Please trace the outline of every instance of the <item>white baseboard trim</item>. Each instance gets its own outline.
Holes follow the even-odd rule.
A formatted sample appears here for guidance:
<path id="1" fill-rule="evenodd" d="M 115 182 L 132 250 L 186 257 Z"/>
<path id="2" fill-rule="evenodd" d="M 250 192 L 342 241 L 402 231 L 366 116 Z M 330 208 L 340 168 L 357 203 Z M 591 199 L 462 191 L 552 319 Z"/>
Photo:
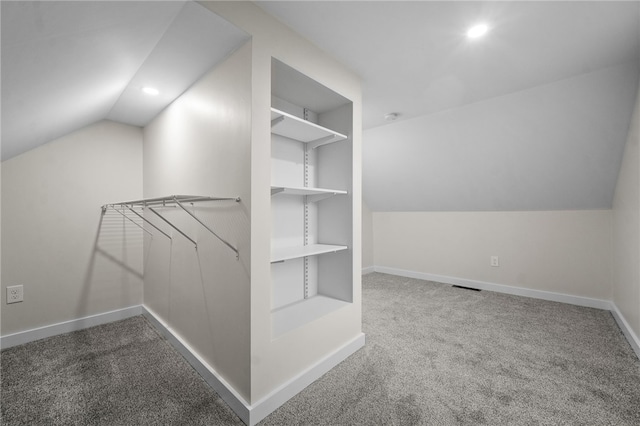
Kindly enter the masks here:
<path id="1" fill-rule="evenodd" d="M 253 426 L 266 417 L 284 403 L 363 346 L 365 342 L 365 334 L 360 335 L 323 359 L 319 362 L 281 386 L 259 401 L 250 405 L 234 390 L 232 386 L 217 374 L 215 370 L 194 351 L 190 346 L 161 319 L 148 308 L 143 306 L 144 314 L 151 322 L 183 356 L 202 377 L 211 386 L 242 420 L 246 425 Z"/>
<path id="2" fill-rule="evenodd" d="M 250 411 L 247 402 L 236 392 L 232 386 L 221 377 L 217 373 L 211 366 L 198 355 L 196 351 L 175 332 L 156 314 L 149 307 L 143 306 L 143 314 L 154 326 L 178 351 L 200 375 L 218 394 L 231 408 L 241 419 L 245 424 L 249 424 L 250 416 Z"/>
<path id="3" fill-rule="evenodd" d="M 374 266 L 375 272 L 385 273 L 400 276 L 425 280 L 454 285 L 458 285 L 485 290 L 552 301 L 599 309 L 610 311 L 634 351 L 640 360 L 640 340 L 617 307 L 612 301 L 563 294 L 504 285 L 473 280 L 439 275 L 388 267 Z"/>
<path id="4" fill-rule="evenodd" d="M 370 267 L 366 267 L 362 268 L 362 275 L 370 274 L 371 273 L 375 272 L 375 267 L 373 266 L 368 266 Z"/>
<path id="5" fill-rule="evenodd" d="M 365 336 L 362 332 L 361 334 L 317 363 L 284 384 L 251 406 L 251 420 L 249 425 L 253 426 L 263 419 L 305 388 L 365 345 Z"/>
<path id="6" fill-rule="evenodd" d="M 611 313 L 618 324 L 623 333 L 627 340 L 639 359 L 640 359 L 640 340 L 626 320 L 618 308 L 612 301 L 610 304 L 610 309 Z"/>
<path id="7" fill-rule="evenodd" d="M 375 272 L 385 273 L 395 275 L 431 281 L 448 284 L 464 286 L 484 290 L 533 298 L 570 304 L 606 310 L 610 310 L 610 301 L 585 297 L 569 295 L 558 293 L 511 286 L 481 281 L 426 273 L 387 267 L 374 266 Z"/>
<path id="8" fill-rule="evenodd" d="M 142 305 L 137 305 L 121 309 L 72 320 L 28 330 L 7 335 L 0 337 L 0 348 L 3 349 L 58 335 L 112 322 L 128 318 L 142 314 Z"/>

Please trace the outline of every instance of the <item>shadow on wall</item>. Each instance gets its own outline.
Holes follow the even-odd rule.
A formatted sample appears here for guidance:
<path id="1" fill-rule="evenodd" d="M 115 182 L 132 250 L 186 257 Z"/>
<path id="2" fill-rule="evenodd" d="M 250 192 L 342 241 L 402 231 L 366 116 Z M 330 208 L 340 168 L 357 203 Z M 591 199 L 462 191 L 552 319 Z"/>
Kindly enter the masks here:
<path id="1" fill-rule="evenodd" d="M 91 255 L 85 276 L 76 314 L 77 318 L 82 318 L 92 314 L 123 308 L 141 303 L 143 272 L 143 261 L 144 233 L 148 232 L 142 225 L 142 220 L 137 220 L 114 209 L 102 210 Z"/>
<path id="2" fill-rule="evenodd" d="M 144 305 L 168 324 L 212 365 L 217 365 L 218 360 L 226 359 L 225 351 L 232 347 L 240 347 L 248 338 L 242 325 L 249 323 L 250 279 L 250 223 L 247 208 L 242 202 L 218 201 L 184 205 L 202 224 L 180 208 L 169 208 L 158 209 L 159 213 L 185 234 L 177 231 L 153 213 L 145 211 L 145 217 L 163 232 L 171 235 L 171 240 L 158 231 L 152 236 L 145 234 L 144 288 Z M 225 244 L 221 239 L 229 243 L 238 253 Z"/>
<path id="3" fill-rule="evenodd" d="M 137 214 L 121 206 L 110 207 L 102 211 L 77 310 L 77 317 L 81 318 L 97 313 L 143 304 L 143 291 L 145 306 L 166 321 L 171 323 L 184 321 L 188 318 L 200 324 L 200 331 L 210 336 L 202 341 L 214 342 L 222 334 L 227 333 L 222 325 L 228 322 L 229 309 L 241 319 L 249 316 L 247 301 L 250 293 L 250 224 L 247 208 L 242 202 L 228 201 L 184 203 L 188 212 L 174 205 L 152 207 L 159 215 L 148 209 L 136 208 Z"/>

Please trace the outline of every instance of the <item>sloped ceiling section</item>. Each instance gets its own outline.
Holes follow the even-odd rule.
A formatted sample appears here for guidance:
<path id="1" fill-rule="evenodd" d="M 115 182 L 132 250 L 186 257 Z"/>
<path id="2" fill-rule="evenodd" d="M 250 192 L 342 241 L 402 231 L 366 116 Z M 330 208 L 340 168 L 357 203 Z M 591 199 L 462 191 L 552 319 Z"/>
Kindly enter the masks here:
<path id="1" fill-rule="evenodd" d="M 97 121 L 107 119 L 143 127 L 202 75 L 249 38 L 246 34 L 198 4 L 190 1 L 86 1 L 21 1 L 17 2 L 1 2 L 2 161 Z M 160 95 L 153 97 L 145 96 L 140 89 L 147 85 L 160 89 Z"/>
<path id="2" fill-rule="evenodd" d="M 640 57 L 640 2 L 601 1 L 489 2 L 482 1 L 366 2 L 259 2 L 261 6 L 361 75 L 363 82 L 363 196 L 372 211 L 462 211 L 610 209 L 636 91 Z M 482 21 L 491 28 L 485 38 L 470 40 L 465 35 L 467 28 Z M 400 113 L 397 121 L 385 122 L 384 116 L 392 112 Z"/>
<path id="3" fill-rule="evenodd" d="M 363 168 L 363 192 L 365 200 L 373 211 L 486 211 L 610 209 L 635 99 L 639 73 L 638 63 L 632 63 L 608 68 L 450 110 L 371 129 L 364 131 Z"/>
<path id="4" fill-rule="evenodd" d="M 258 5 L 331 54 L 363 78 L 363 125 L 365 129 L 385 124 L 384 114 L 395 111 L 401 114 L 399 119 L 408 119 L 535 87 L 639 58 L 640 52 L 640 1 L 566 1 L 549 1 L 259 1 Z M 492 27 L 483 39 L 468 40 L 465 30 L 481 21 Z"/>

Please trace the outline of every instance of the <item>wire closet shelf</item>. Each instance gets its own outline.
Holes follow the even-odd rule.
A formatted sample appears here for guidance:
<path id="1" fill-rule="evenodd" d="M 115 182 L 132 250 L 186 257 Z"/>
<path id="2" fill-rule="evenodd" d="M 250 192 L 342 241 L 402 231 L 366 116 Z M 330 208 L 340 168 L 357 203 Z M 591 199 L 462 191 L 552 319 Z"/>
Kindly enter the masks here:
<path id="1" fill-rule="evenodd" d="M 156 225 L 133 208 L 138 207 L 148 210 L 155 215 L 185 238 L 192 242 L 197 250 L 197 242 L 176 226 L 158 211 L 159 208 L 170 207 L 178 207 L 183 210 L 236 254 L 236 259 L 239 259 L 239 252 L 237 248 L 232 245 L 213 230 L 193 213 L 187 209 L 184 204 L 192 204 L 200 202 L 232 201 L 241 202 L 240 197 L 218 197 L 204 196 L 182 195 L 171 195 L 169 196 L 106 204 L 102 206 L 102 213 L 105 214 L 109 208 L 114 210 L 141 228 L 146 232 L 151 233 L 127 215 L 127 211 L 134 214 L 144 222 L 159 232 L 167 238 L 172 239 L 170 235 L 162 230 Z"/>

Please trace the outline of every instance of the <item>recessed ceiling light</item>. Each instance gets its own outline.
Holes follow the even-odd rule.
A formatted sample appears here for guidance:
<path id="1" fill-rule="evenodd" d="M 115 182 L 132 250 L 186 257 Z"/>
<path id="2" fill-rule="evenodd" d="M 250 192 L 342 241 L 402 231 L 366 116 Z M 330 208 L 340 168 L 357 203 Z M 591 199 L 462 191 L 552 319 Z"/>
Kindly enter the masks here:
<path id="1" fill-rule="evenodd" d="M 142 90 L 145 94 L 153 96 L 155 96 L 159 94 L 159 90 L 155 88 L 151 87 L 143 87 Z"/>
<path id="2" fill-rule="evenodd" d="M 488 32 L 489 28 L 486 24 L 478 24 L 468 29 L 467 33 L 466 34 L 468 38 L 476 38 L 480 37 L 484 35 Z"/>

